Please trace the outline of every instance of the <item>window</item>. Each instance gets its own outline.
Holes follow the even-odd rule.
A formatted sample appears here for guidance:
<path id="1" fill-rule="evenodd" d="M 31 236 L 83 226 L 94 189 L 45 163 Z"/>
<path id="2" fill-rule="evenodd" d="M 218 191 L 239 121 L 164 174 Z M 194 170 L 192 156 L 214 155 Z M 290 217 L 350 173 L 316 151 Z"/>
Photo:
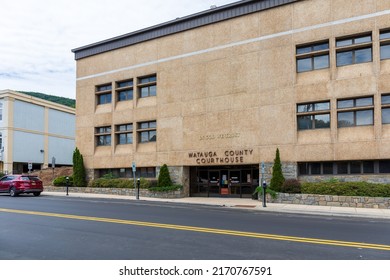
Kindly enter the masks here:
<path id="1" fill-rule="evenodd" d="M 299 104 L 297 106 L 297 116 L 298 130 L 316 129 L 323 128 L 330 128 L 330 101 L 326 101 L 322 102 L 311 103 Z"/>
<path id="2" fill-rule="evenodd" d="M 370 62 L 372 61 L 372 38 L 371 34 L 365 34 L 367 35 L 362 35 L 354 37 L 345 38 L 341 38 L 336 40 L 336 56 L 337 66 L 342 66 L 361 63 Z"/>
<path id="3" fill-rule="evenodd" d="M 157 81 L 156 75 L 140 78 L 138 80 L 139 97 L 141 98 L 153 96 L 156 96 L 157 89 L 156 85 Z"/>
<path id="4" fill-rule="evenodd" d="M 0 102 L 0 121 L 2 121 L 3 117 L 2 119 L 3 113 L 3 104 L 4 103 Z"/>
<path id="5" fill-rule="evenodd" d="M 387 31 L 381 31 L 380 34 L 380 56 L 381 60 L 388 59 L 390 59 L 390 30 L 385 30 Z"/>
<path id="6" fill-rule="evenodd" d="M 342 100 L 338 100 L 337 106 L 338 110 L 338 127 L 348 127 L 369 125 L 373 125 L 374 123 L 373 97 L 362 97 L 364 98 L 348 99 Z"/>
<path id="7" fill-rule="evenodd" d="M 316 43 L 308 45 L 297 46 L 296 51 L 296 65 L 298 73 L 302 72 L 311 71 L 319 69 L 329 68 L 329 42 L 328 41 L 324 42 Z"/>
<path id="8" fill-rule="evenodd" d="M 390 94 L 386 94 L 381 96 L 382 112 L 382 124 L 390 124 Z"/>
<path id="9" fill-rule="evenodd" d="M 131 124 L 125 124 L 121 125 L 117 125 L 116 127 L 116 131 L 117 143 L 118 145 L 131 144 L 133 143 L 133 125 Z"/>
<path id="10" fill-rule="evenodd" d="M 350 161 L 328 162 L 306 162 L 298 163 L 298 171 L 299 175 L 343 175 L 366 174 L 390 173 L 390 161 L 386 160 L 382 161 Z"/>
<path id="11" fill-rule="evenodd" d="M 99 105 L 111 103 L 111 93 L 112 85 L 110 84 L 106 84 L 104 85 L 96 86 L 96 88 L 97 104 Z"/>
<path id="12" fill-rule="evenodd" d="M 119 82 L 116 83 L 116 88 L 117 100 L 118 102 L 122 101 L 131 100 L 133 99 L 133 80 L 132 79 L 128 80 Z"/>
<path id="13" fill-rule="evenodd" d="M 138 138 L 140 143 L 155 142 L 156 142 L 157 135 L 156 134 L 156 121 L 150 121 L 148 122 L 144 122 L 138 123 L 138 131 L 137 129 L 138 134 Z"/>
<path id="14" fill-rule="evenodd" d="M 106 126 L 102 127 L 98 127 L 95 129 L 95 133 L 97 146 L 110 146 L 111 144 L 111 126 Z"/>

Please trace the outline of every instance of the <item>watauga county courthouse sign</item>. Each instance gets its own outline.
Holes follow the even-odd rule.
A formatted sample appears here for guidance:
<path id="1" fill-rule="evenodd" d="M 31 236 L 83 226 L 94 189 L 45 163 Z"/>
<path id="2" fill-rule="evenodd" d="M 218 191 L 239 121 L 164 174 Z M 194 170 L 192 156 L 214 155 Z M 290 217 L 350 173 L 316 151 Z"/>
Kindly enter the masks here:
<path id="1" fill-rule="evenodd" d="M 196 164 L 200 165 L 201 164 L 227 164 L 244 163 L 245 156 L 251 156 L 253 153 L 253 149 L 243 149 L 241 150 L 226 150 L 221 153 L 216 151 L 196 152 L 189 152 L 188 157 L 195 160 Z"/>

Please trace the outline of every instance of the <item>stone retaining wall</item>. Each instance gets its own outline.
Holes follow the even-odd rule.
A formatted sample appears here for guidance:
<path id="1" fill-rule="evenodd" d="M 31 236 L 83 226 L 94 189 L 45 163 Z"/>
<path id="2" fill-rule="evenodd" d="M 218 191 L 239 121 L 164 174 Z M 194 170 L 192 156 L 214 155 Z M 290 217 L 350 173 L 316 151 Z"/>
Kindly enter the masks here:
<path id="1" fill-rule="evenodd" d="M 115 195 L 132 196 L 136 196 L 136 193 L 133 188 L 93 188 L 87 187 L 83 188 L 79 187 L 69 187 L 69 193 L 81 193 L 104 194 Z M 182 198 L 186 196 L 182 190 L 165 192 L 153 192 L 144 189 L 140 189 L 140 197 L 144 197 L 167 198 Z M 45 186 L 43 191 L 54 192 L 61 192 L 66 193 L 66 187 Z"/>
<path id="2" fill-rule="evenodd" d="M 367 208 L 390 209 L 390 198 L 372 197 L 341 196 L 324 195 L 302 194 L 294 194 L 278 193 L 278 197 L 275 199 L 268 197 L 267 201 L 272 203 L 293 204 L 313 205 L 326 206 L 348 207 Z"/>

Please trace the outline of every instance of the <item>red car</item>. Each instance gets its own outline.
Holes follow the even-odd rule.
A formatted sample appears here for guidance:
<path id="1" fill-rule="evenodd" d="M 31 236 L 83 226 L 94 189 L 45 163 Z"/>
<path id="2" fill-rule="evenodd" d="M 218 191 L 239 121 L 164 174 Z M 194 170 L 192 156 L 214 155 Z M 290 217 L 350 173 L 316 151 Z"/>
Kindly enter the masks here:
<path id="1" fill-rule="evenodd" d="M 41 180 L 37 176 L 23 175 L 6 175 L 0 179 L 0 193 L 9 193 L 12 198 L 22 193 L 32 193 L 36 196 L 39 196 L 43 190 L 43 185 Z"/>

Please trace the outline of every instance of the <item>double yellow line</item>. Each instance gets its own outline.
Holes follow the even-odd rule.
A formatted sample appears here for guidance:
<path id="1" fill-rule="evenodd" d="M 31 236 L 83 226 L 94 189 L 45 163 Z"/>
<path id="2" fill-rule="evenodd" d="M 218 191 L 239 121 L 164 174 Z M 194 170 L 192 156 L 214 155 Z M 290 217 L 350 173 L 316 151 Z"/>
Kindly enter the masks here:
<path id="1" fill-rule="evenodd" d="M 278 240 L 295 242 L 317 244 L 348 247 L 369 249 L 390 251 L 390 245 L 376 244 L 353 242 L 344 241 L 309 238 L 279 235 L 239 231 L 210 228 L 177 225 L 137 221 L 117 219 L 106 218 L 87 216 L 83 216 L 57 213 L 43 212 L 20 210 L 0 208 L 0 212 L 30 215 L 50 217 L 69 219 L 78 220 L 99 222 L 120 224 L 149 227 L 158 228 L 187 231 L 207 233 L 236 236 L 264 239 Z"/>

